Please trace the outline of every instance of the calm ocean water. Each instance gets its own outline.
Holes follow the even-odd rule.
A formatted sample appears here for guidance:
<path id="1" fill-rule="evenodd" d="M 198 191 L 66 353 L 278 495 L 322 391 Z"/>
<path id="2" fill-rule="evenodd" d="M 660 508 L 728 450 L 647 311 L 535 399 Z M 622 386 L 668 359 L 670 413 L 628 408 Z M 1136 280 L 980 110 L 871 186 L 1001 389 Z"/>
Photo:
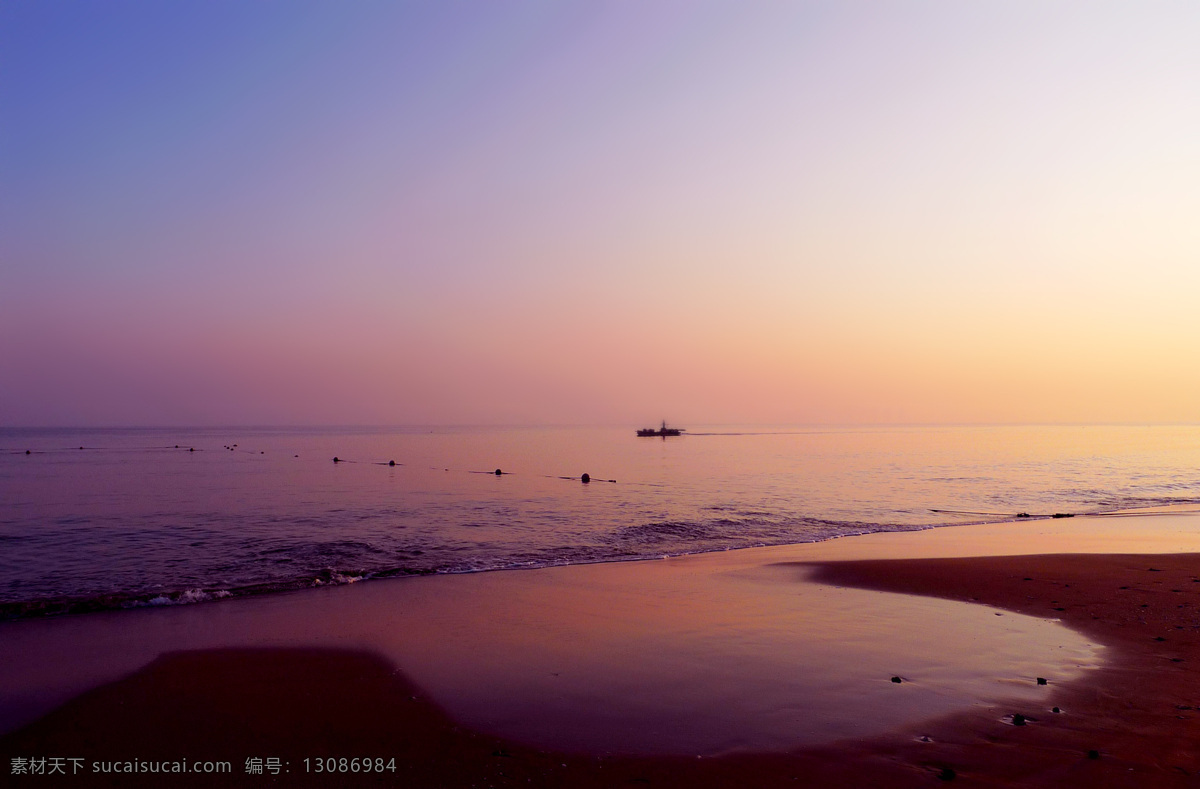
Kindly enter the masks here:
<path id="1" fill-rule="evenodd" d="M 95 429 L 0 430 L 0 615 L 8 617 L 66 610 L 179 603 L 407 574 L 446 573 L 630 559 L 827 539 L 846 535 L 1011 519 L 1019 513 L 1042 516 L 1200 502 L 1200 426 L 1101 426 L 838 428 L 692 427 L 682 438 L 638 439 L 631 428 Z"/>

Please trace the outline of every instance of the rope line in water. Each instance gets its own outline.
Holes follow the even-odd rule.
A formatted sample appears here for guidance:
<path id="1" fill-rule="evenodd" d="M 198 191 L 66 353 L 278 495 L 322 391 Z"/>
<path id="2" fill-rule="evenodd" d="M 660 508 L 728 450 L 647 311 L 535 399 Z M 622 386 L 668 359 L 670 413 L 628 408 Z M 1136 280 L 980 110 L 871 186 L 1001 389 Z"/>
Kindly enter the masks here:
<path id="1" fill-rule="evenodd" d="M 952 510 L 946 509 L 931 509 L 930 512 L 945 514 L 979 515 L 1020 519 L 1052 519 L 1071 518 L 1077 515 L 1095 515 L 1106 514 L 1101 512 L 1067 513 L 1058 512 L 1050 514 L 1031 514 L 1027 512 L 1009 513 Z"/>
<path id="2" fill-rule="evenodd" d="M 60 447 L 48 449 L 26 449 L 0 448 L 0 453 L 23 455 L 33 455 L 63 453 L 73 453 L 81 450 L 94 451 L 123 452 L 151 452 L 176 450 L 185 451 L 205 451 L 186 445 L 175 445 L 173 446 L 124 447 L 100 447 L 94 446 Z"/>
<path id="3" fill-rule="evenodd" d="M 425 467 L 431 470 L 448 472 L 453 471 L 471 474 L 494 476 L 512 476 L 515 472 L 507 471 L 497 468 L 491 471 L 485 471 L 469 469 L 462 470 L 443 467 Z M 571 481 L 579 481 L 585 484 L 592 482 L 602 482 L 615 484 L 618 480 L 597 478 L 585 473 L 579 476 L 543 475 L 535 475 L 550 479 L 557 479 Z M 393 460 L 385 461 L 361 461 L 351 460 L 335 456 L 332 461 L 336 464 L 349 463 L 395 467 L 405 466 L 406 464 L 397 462 Z"/>
<path id="4" fill-rule="evenodd" d="M 177 450 L 190 452 L 205 451 L 189 446 L 175 445 L 165 446 L 133 447 L 125 449 L 116 449 L 110 451 L 150 451 Z M 336 464 L 346 463 L 392 467 L 401 467 L 407 464 L 393 460 L 383 461 L 360 461 L 335 456 L 332 461 Z M 572 481 L 617 483 L 615 479 L 595 478 L 586 473 L 580 476 L 538 475 L 548 479 L 558 479 Z M 68 448 L 44 450 L 19 449 L 1 450 L 11 454 L 26 455 L 85 450 L 85 447 L 81 446 L 76 449 Z M 235 443 L 231 445 L 223 445 L 222 449 L 232 452 L 254 455 L 265 455 L 265 451 L 257 451 L 241 448 Z M 492 476 L 505 476 L 514 474 L 498 468 L 492 471 L 465 470 L 466 473 L 481 474 Z M 427 467 L 432 470 L 452 471 L 452 468 L 434 467 Z M 86 449 L 97 450 L 106 449 L 100 447 L 89 447 Z M 298 454 L 292 456 L 298 458 Z"/>
<path id="5" fill-rule="evenodd" d="M 1191 514 L 1200 514 L 1200 509 L 1174 510 L 1163 512 L 1141 512 L 1137 510 L 1167 506 L 1183 506 L 1179 505 L 1150 505 L 1125 509 L 1095 510 L 1072 513 L 1068 512 L 1040 513 L 1032 514 L 1028 512 L 1010 513 L 1004 513 L 939 509 L 929 509 L 933 513 L 948 514 L 981 515 L 1022 519 L 1057 519 L 1079 517 L 1122 517 Z"/>

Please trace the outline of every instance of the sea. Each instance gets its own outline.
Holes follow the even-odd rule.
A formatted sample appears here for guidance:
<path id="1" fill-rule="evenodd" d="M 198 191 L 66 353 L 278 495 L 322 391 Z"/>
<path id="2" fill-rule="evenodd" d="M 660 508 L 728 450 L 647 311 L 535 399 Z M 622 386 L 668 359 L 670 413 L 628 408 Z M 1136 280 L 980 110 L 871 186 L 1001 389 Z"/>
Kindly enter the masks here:
<path id="1" fill-rule="evenodd" d="M 691 425 L 680 437 L 637 438 L 634 427 L 446 427 L 34 429 L 0 428 L 0 618 L 8 619 L 97 610 L 185 604 L 408 575 L 465 573 L 632 560 L 842 538 L 858 534 L 1130 510 L 1167 505 L 1200 504 L 1200 425 L 814 427 Z"/>

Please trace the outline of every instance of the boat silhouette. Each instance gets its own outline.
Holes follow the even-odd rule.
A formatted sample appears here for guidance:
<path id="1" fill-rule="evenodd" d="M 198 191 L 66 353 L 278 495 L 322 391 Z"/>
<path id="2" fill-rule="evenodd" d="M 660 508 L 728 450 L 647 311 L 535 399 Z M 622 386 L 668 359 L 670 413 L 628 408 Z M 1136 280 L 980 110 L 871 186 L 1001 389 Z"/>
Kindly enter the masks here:
<path id="1" fill-rule="evenodd" d="M 637 430 L 637 437 L 660 437 L 665 438 L 669 436 L 680 436 L 684 430 L 680 428 L 668 428 L 664 419 L 660 428 L 645 428 Z"/>

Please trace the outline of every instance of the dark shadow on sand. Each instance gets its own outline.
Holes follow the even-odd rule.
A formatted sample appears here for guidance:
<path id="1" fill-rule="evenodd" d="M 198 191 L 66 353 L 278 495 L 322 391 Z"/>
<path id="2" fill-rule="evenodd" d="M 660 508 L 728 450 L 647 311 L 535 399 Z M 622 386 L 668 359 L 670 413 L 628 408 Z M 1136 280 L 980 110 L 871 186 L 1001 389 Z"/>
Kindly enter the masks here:
<path id="1" fill-rule="evenodd" d="M 732 786 L 752 776 L 754 785 L 770 786 L 855 786 L 865 777 L 891 772 L 886 765 L 860 760 L 854 775 L 846 774 L 841 754 L 817 751 L 797 759 L 798 754 L 743 754 L 703 760 L 693 756 L 643 757 L 553 753 L 461 728 L 389 662 L 374 654 L 348 649 L 205 649 L 165 654 L 131 676 L 89 691 L 28 726 L 0 738 L 0 760 L 7 779 L 12 758 L 61 758 L 68 777 L 57 779 L 72 786 L 318 786 L 493 787 Z M 229 762 L 230 771 L 219 775 L 195 773 L 102 772 L 105 763 L 183 762 Z M 372 772 L 317 773 L 316 759 L 372 759 Z M 45 783 L 50 776 L 13 776 L 14 781 Z M 261 759 L 264 773 L 248 773 L 248 759 Z M 266 759 L 279 759 L 280 772 L 272 775 Z"/>

